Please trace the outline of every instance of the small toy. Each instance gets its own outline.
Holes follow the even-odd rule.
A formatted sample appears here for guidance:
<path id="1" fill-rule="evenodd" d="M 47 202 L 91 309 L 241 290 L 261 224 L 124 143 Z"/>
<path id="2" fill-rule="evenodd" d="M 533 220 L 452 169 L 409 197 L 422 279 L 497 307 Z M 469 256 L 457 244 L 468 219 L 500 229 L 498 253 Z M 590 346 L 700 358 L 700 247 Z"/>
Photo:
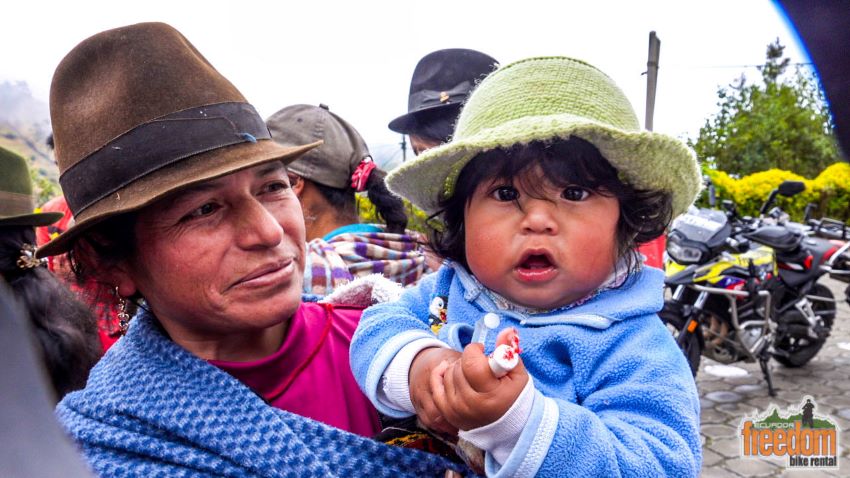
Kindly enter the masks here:
<path id="1" fill-rule="evenodd" d="M 519 355 L 521 351 L 519 344 L 519 336 L 517 330 L 512 327 L 502 331 L 497 339 L 497 346 L 493 352 L 489 356 L 489 365 L 493 373 L 497 378 L 501 378 L 515 368 L 519 361 Z"/>

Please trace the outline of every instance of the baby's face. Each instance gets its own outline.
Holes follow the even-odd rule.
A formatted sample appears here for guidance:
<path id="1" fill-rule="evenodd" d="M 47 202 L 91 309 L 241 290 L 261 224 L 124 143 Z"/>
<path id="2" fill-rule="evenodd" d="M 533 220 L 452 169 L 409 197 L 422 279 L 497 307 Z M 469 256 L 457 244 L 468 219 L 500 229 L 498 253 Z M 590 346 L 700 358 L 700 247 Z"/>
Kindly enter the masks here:
<path id="1" fill-rule="evenodd" d="M 563 306 L 582 298 L 600 286 L 613 270 L 617 253 L 616 231 L 619 215 L 619 204 L 616 198 L 608 197 L 577 187 L 557 188 L 549 183 L 543 189 L 543 198 L 532 197 L 522 186 L 523 181 L 496 181 L 478 186 L 465 212 L 465 240 L 467 261 L 472 272 L 482 284 L 513 302 L 530 308 L 551 309 Z M 536 171 L 537 180 L 545 182 L 545 176 Z"/>

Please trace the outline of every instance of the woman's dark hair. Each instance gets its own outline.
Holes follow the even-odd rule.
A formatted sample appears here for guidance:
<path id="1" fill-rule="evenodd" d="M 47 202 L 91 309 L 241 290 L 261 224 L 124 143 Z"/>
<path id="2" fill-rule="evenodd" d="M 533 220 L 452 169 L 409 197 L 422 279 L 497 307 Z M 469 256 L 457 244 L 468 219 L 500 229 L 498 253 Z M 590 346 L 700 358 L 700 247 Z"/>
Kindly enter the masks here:
<path id="1" fill-rule="evenodd" d="M 369 175 L 365 188 L 369 200 L 376 208 L 377 215 L 386 225 L 386 231 L 393 233 L 404 233 L 408 220 L 403 201 L 388 190 L 384 180 L 387 173 L 375 167 Z M 343 189 L 334 188 L 313 182 L 327 202 L 335 209 L 339 211 L 353 211 L 355 207 L 355 190 L 350 187 Z"/>
<path id="2" fill-rule="evenodd" d="M 76 241 L 68 253 L 69 261 L 77 282 L 81 285 L 92 281 L 99 282 L 100 272 L 107 270 L 126 260 L 130 259 L 136 252 L 136 245 L 135 226 L 138 216 L 136 212 L 128 212 L 108 218 L 94 225 Z M 100 300 L 96 296 L 89 300 Z"/>
<path id="3" fill-rule="evenodd" d="M 599 194 L 617 198 L 620 208 L 620 215 L 617 226 L 618 258 L 626 259 L 629 270 L 633 270 L 640 264 L 635 247 L 656 238 L 663 234 L 672 217 L 672 195 L 662 191 L 647 191 L 636 189 L 620 180 L 618 172 L 601 154 L 593 144 L 580 138 L 571 137 L 566 140 L 547 142 L 538 141 L 505 149 L 495 149 L 477 155 L 461 171 L 457 179 L 454 194 L 440 201 L 440 209 L 434 216 L 443 219 L 444 229 L 431 231 L 431 245 L 437 254 L 467 266 L 465 243 L 464 213 L 478 185 L 500 179 L 512 182 L 520 181 L 523 188 L 535 197 L 543 197 L 543 184 L 536 175 L 526 174 L 538 165 L 545 174 L 546 180 L 558 188 L 574 185 L 587 188 Z"/>
<path id="4" fill-rule="evenodd" d="M 38 341 L 41 356 L 45 364 L 58 400 L 70 391 L 84 388 L 90 370 L 101 356 L 102 350 L 95 319 L 90 310 L 45 267 L 40 266 L 24 269 L 20 268 L 17 263 L 22 254 L 23 244 L 35 244 L 35 232 L 31 226 L 2 226 L 0 230 L 0 271 L 28 315 Z"/>

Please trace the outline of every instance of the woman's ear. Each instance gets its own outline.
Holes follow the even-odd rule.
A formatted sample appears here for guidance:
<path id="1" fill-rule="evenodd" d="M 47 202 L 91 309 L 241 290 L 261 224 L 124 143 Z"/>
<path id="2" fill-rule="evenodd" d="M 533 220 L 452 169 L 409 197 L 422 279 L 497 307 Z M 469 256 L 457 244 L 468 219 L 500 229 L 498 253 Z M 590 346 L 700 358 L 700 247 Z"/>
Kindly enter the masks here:
<path id="1" fill-rule="evenodd" d="M 115 266 L 108 275 L 110 276 L 109 283 L 114 285 L 117 289 L 118 293 L 121 297 L 133 297 L 138 291 L 133 276 L 127 269 L 125 261 L 124 262 Z"/>
<path id="2" fill-rule="evenodd" d="M 106 285 L 112 289 L 117 289 L 118 294 L 123 297 L 130 297 L 134 295 L 138 292 L 129 260 L 125 259 L 115 263 L 107 264 L 95 259 L 98 255 L 95 252 L 92 245 L 86 240 L 78 240 L 74 251 L 75 261 L 79 262 L 81 267 L 87 271 L 86 277 L 92 277 L 97 282 Z"/>
<path id="3" fill-rule="evenodd" d="M 301 199 L 303 193 L 305 182 L 300 176 L 290 173 L 288 175 L 291 188 L 298 198 Z"/>

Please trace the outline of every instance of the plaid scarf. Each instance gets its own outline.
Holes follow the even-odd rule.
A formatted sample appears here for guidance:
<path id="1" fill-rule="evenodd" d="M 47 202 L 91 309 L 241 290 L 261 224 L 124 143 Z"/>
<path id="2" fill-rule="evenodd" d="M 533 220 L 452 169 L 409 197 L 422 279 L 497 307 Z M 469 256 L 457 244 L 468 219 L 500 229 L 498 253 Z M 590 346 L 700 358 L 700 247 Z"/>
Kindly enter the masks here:
<path id="1" fill-rule="evenodd" d="M 327 295 L 340 286 L 349 282 L 355 278 L 375 273 L 379 273 L 393 281 L 406 286 L 416 283 L 426 271 L 425 258 L 419 243 L 412 234 L 399 234 L 383 232 L 349 233 L 340 234 L 326 241 L 320 238 L 308 241 L 304 283 L 304 292 L 308 294 Z"/>

